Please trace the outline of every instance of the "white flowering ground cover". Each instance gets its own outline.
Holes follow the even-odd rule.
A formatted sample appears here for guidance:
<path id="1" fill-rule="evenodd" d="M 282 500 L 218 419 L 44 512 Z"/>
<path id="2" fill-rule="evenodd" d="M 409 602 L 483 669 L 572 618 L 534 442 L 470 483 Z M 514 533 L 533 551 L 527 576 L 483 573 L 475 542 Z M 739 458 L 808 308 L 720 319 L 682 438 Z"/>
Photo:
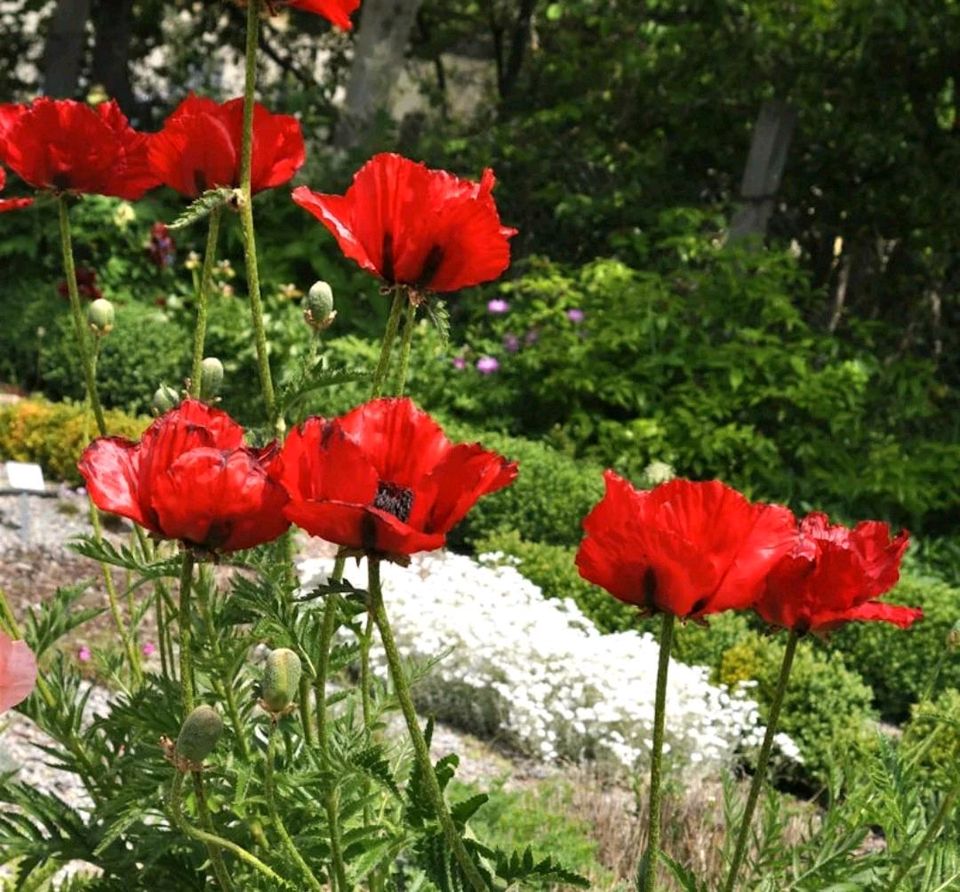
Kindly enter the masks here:
<path id="1" fill-rule="evenodd" d="M 547 761 L 589 759 L 631 771 L 646 771 L 652 742 L 655 684 L 660 647 L 651 635 L 632 632 L 601 634 L 571 600 L 549 600 L 513 566 L 503 565 L 499 555 L 481 556 L 480 562 L 453 553 L 436 552 L 415 556 L 408 568 L 383 564 L 384 599 L 402 656 L 418 661 L 440 659 L 415 690 L 419 710 L 487 738 L 499 738 L 520 752 Z M 669 669 L 665 750 L 668 765 L 688 776 L 692 769 L 699 776 L 717 773 L 759 746 L 764 732 L 756 704 L 743 689 L 730 690 L 708 683 L 708 670 L 672 661 Z M 307 589 L 322 581 L 330 561 L 307 560 L 299 565 Z M 385 678 L 387 663 L 376 645 L 370 654 L 375 671 Z M 785 735 L 777 735 L 783 757 L 798 758 L 797 749 Z M 364 569 L 348 568 L 345 577 L 359 588 L 365 585 Z"/>

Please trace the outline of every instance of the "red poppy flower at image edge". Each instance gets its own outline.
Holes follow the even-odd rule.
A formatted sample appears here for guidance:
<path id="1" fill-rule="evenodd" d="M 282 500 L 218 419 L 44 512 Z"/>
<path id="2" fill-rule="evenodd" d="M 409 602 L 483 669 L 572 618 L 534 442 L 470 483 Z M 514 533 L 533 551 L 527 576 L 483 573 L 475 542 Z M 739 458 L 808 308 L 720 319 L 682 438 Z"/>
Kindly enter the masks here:
<path id="1" fill-rule="evenodd" d="M 380 555 L 406 555 L 442 547 L 446 536 L 481 496 L 497 491 L 516 479 L 517 465 L 477 444 L 452 444 L 437 423 L 406 398 L 383 398 L 369 402 L 330 422 L 316 416 L 289 432 L 273 472 L 290 497 L 285 516 L 309 533 L 348 548 Z"/>
<path id="2" fill-rule="evenodd" d="M 0 631 L 0 714 L 23 701 L 31 692 L 35 686 L 37 675 L 37 664 L 35 656 L 25 642 L 11 639 Z"/>
<path id="3" fill-rule="evenodd" d="M 353 27 L 349 16 L 360 6 L 360 0 L 287 0 L 286 5 L 292 8 L 322 16 L 336 26 L 347 31 Z"/>
<path id="4" fill-rule="evenodd" d="M 207 189 L 240 186 L 240 175 L 244 101 L 241 97 L 221 103 L 191 94 L 167 117 L 163 129 L 150 137 L 148 155 L 151 169 L 161 182 L 188 197 L 194 198 Z M 278 186 L 290 180 L 305 161 L 304 142 L 299 122 L 292 116 L 272 113 L 258 103 L 254 106 L 251 188 L 253 193 Z"/>
<path id="5" fill-rule="evenodd" d="M 244 430 L 225 413 L 190 398 L 154 421 L 137 443 L 118 437 L 97 438 L 84 450 L 78 465 L 92 500 L 100 509 L 132 519 L 161 538 L 175 539 L 205 551 L 228 552 L 252 547 L 275 539 L 290 526 L 282 512 L 288 498 L 281 487 L 268 476 L 277 451 L 275 443 L 258 450 L 243 445 Z"/>
<path id="6" fill-rule="evenodd" d="M 681 617 L 698 617 L 729 609 L 743 609 L 752 605 L 771 566 L 793 545 L 797 524 L 792 512 L 782 506 L 751 503 L 742 494 L 718 481 L 696 482 L 678 479 L 660 485 L 649 491 L 637 491 L 629 482 L 608 469 L 605 473 L 606 494 L 582 522 L 586 535 L 575 558 L 581 576 L 602 587 L 620 600 L 635 605 L 648 613 L 666 612 Z"/>
<path id="7" fill-rule="evenodd" d="M 135 201 L 159 181 L 150 171 L 147 160 L 147 135 L 133 129 L 115 101 L 104 102 L 94 107 L 72 100 L 39 98 L 29 105 L 0 105 L 0 161 L 35 188 L 113 196 Z"/>
<path id="8" fill-rule="evenodd" d="M 381 277 L 389 284 L 403 284 L 422 290 L 449 292 L 497 278 L 510 263 L 509 240 L 517 230 L 502 226 L 492 193 L 496 180 L 490 168 L 484 171 L 479 184 L 389 153 L 375 155 L 356 173 L 353 182 L 343 196 L 322 194 L 301 186 L 293 191 L 293 200 L 320 220 L 336 238 L 343 253 L 364 269 Z"/>
<path id="9" fill-rule="evenodd" d="M 757 613 L 772 625 L 800 631 L 825 632 L 851 621 L 882 621 L 906 628 L 924 616 L 921 609 L 880 602 L 875 600 L 898 582 L 900 561 L 909 543 L 909 532 L 902 531 L 892 539 L 887 524 L 875 521 L 860 522 L 852 530 L 840 525 L 831 525 L 826 514 L 812 513 L 803 519 L 791 550 L 773 566 L 755 606 Z"/>
<path id="10" fill-rule="evenodd" d="M 33 198 L 14 198 L 12 199 L 0 199 L 0 213 L 21 209 L 30 206 L 33 202 Z M 0 192 L 4 188 L 6 180 L 6 175 L 4 169 L 0 167 Z"/>

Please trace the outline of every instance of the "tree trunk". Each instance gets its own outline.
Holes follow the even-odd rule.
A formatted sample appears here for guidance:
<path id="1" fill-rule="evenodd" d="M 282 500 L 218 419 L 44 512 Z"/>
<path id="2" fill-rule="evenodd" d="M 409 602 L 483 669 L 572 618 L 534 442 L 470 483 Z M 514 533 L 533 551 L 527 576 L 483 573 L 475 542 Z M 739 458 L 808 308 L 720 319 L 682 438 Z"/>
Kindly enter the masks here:
<path id="1" fill-rule="evenodd" d="M 91 75 L 93 82 L 102 85 L 109 97 L 116 99 L 122 110 L 130 117 L 136 113 L 133 91 L 130 81 L 129 60 L 133 0 L 94 0 L 93 19 L 96 32 L 96 40 L 93 57 Z"/>
<path id="2" fill-rule="evenodd" d="M 73 97 L 77 91 L 80 70 L 85 50 L 85 28 L 90 12 L 90 0 L 59 0 L 50 23 L 45 44 L 43 64 L 43 90 L 46 95 L 57 98 Z"/>
<path id="3" fill-rule="evenodd" d="M 351 148 L 360 145 L 369 134 L 378 112 L 386 107 L 398 67 L 402 64 L 410 33 L 422 0 L 364 0 L 361 9 L 361 20 L 354 47 L 354 55 L 347 81 L 345 100 L 336 129 L 334 143 L 341 148 Z"/>

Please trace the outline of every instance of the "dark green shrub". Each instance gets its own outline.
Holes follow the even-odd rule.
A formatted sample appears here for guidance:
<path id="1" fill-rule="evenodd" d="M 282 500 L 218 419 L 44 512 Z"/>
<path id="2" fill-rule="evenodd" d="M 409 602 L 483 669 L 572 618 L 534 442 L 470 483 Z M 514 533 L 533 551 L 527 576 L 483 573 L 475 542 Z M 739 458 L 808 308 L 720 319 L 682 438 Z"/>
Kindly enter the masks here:
<path id="1" fill-rule="evenodd" d="M 935 577 L 904 576 L 888 598 L 892 602 L 923 607 L 924 618 L 908 630 L 900 630 L 883 623 L 850 623 L 829 637 L 829 647 L 843 654 L 845 662 L 856 669 L 874 689 L 876 706 L 885 720 L 900 722 L 908 717 L 911 705 L 921 699 L 936 667 L 942 662 L 939 678 L 939 687 L 960 688 L 960 651 L 947 651 L 946 637 L 960 617 L 960 590 Z"/>
<path id="2" fill-rule="evenodd" d="M 957 784 L 957 767 L 960 760 L 960 691 L 954 688 L 946 688 L 932 701 L 927 700 L 912 707 L 910 720 L 905 726 L 901 745 L 906 756 L 915 761 L 925 780 L 925 785 L 932 785 L 945 792 Z"/>
<path id="3" fill-rule="evenodd" d="M 188 334 L 160 309 L 132 303 L 117 306 L 115 328 L 103 340 L 97 368 L 98 387 L 105 406 L 119 408 L 131 413 L 149 413 L 151 396 L 161 382 L 180 388 L 189 370 L 189 359 L 192 347 Z M 85 398 L 84 379 L 77 353 L 73 323 L 68 313 L 64 313 L 52 325 L 41 345 L 39 360 L 45 394 L 54 400 L 66 399 L 81 400 Z"/>

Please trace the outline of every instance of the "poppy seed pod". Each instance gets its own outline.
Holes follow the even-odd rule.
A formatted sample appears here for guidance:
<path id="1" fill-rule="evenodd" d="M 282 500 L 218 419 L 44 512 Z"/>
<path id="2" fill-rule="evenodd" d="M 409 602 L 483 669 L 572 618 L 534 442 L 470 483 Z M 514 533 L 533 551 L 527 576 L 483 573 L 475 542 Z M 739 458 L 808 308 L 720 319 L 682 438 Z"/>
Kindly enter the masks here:
<path id="1" fill-rule="evenodd" d="M 151 403 L 151 407 L 156 414 L 161 415 L 175 408 L 180 402 L 180 397 L 177 391 L 172 387 L 163 383 L 154 393 Z"/>
<path id="2" fill-rule="evenodd" d="M 184 721 L 176 741 L 175 754 L 177 760 L 185 764 L 200 765 L 215 747 L 223 731 L 223 722 L 217 711 L 210 706 L 202 705 L 195 708 Z"/>
<path id="3" fill-rule="evenodd" d="M 87 315 L 88 324 L 99 337 L 105 335 L 113 329 L 115 320 L 115 310 L 113 304 L 105 298 L 98 298 L 88 306 Z"/>
<path id="4" fill-rule="evenodd" d="M 284 711 L 293 702 L 298 690 L 301 674 L 301 660 L 295 652 L 287 648 L 279 648 L 271 652 L 267 659 L 262 685 L 262 703 L 270 712 L 277 713 Z"/>
<path id="5" fill-rule="evenodd" d="M 221 391 L 224 375 L 224 368 L 220 360 L 214 357 L 207 357 L 202 360 L 201 367 L 200 396 L 205 400 L 211 400 L 217 397 Z"/>
<path id="6" fill-rule="evenodd" d="M 332 288 L 324 281 L 317 281 L 310 288 L 304 302 L 304 317 L 308 325 L 318 331 L 328 328 L 336 317 Z"/>

